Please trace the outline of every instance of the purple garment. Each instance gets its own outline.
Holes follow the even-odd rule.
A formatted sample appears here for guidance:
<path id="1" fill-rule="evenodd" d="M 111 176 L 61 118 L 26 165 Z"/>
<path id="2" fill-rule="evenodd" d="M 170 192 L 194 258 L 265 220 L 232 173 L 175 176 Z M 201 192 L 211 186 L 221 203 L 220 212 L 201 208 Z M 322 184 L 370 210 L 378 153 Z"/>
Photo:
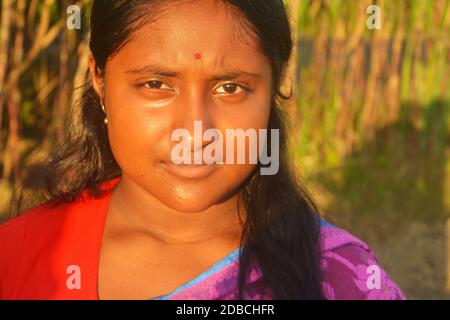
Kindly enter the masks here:
<path id="1" fill-rule="evenodd" d="M 406 298 L 398 286 L 381 267 L 376 257 L 368 245 L 346 231 L 322 220 L 321 225 L 321 246 L 322 256 L 321 263 L 323 292 L 326 299 L 339 300 L 345 299 L 392 300 L 402 300 Z M 170 294 L 154 298 L 154 300 L 233 300 L 237 299 L 238 290 L 239 252 L 238 248 L 207 270 L 192 280 L 179 287 Z M 247 279 L 248 287 L 243 299 L 254 300 L 272 300 L 270 292 L 263 292 L 262 273 L 255 263 Z"/>

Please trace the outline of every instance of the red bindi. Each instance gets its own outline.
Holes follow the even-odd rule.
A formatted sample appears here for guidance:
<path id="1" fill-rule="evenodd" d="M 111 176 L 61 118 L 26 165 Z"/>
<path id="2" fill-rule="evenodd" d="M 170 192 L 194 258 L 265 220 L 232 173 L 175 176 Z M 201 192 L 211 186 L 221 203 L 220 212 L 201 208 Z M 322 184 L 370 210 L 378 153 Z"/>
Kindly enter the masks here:
<path id="1" fill-rule="evenodd" d="M 201 59 L 202 55 L 199 53 L 195 53 L 194 56 L 196 60 L 197 60 Z"/>

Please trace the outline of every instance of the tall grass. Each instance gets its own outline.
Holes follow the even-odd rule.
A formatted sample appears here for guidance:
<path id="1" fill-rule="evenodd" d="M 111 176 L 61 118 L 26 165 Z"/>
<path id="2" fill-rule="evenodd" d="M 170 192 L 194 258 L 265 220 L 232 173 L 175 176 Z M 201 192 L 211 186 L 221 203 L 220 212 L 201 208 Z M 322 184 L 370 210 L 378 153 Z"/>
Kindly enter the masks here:
<path id="1" fill-rule="evenodd" d="M 417 147 L 427 151 L 448 145 L 450 114 L 450 84 L 449 79 L 450 67 L 450 2 L 445 0 L 418 1 L 349 1 L 343 0 L 317 1 L 300 1 L 297 30 L 299 44 L 298 55 L 298 118 L 301 122 L 296 125 L 301 131 L 294 155 L 306 172 L 312 172 L 326 165 L 337 165 L 349 155 L 377 139 L 377 132 L 395 126 L 394 135 L 400 130 L 406 144 L 414 142 L 407 139 L 408 130 L 417 130 L 419 134 Z M 380 30 L 370 30 L 366 27 L 367 7 L 374 3 L 380 6 L 382 26 Z"/>
<path id="2" fill-rule="evenodd" d="M 397 170 L 401 182 L 403 172 L 417 172 L 415 184 L 429 186 L 439 184 L 441 190 L 442 180 L 426 182 L 430 174 L 418 172 L 432 162 L 440 164 L 435 176 L 450 177 L 448 161 L 441 161 L 448 158 L 450 110 L 450 89 L 449 78 L 450 0 L 355 1 L 343 0 L 286 0 L 294 27 L 297 44 L 290 70 L 295 96 L 287 109 L 293 122 L 292 159 L 298 164 L 303 175 L 312 178 L 338 169 L 342 180 L 351 181 L 341 168 L 353 168 L 355 163 L 368 163 L 361 158 L 368 157 L 374 161 L 370 166 L 397 161 L 404 167 Z M 31 161 L 57 143 L 63 141 L 65 116 L 71 103 L 78 98 L 81 90 L 74 90 L 84 82 L 87 68 L 87 12 L 92 1 L 82 0 L 77 2 L 83 9 L 82 30 L 66 30 L 65 25 L 67 0 L 3 0 L 1 9 L 0 42 L 0 212 L 8 211 L 5 207 L 13 188 L 19 185 Z M 369 30 L 366 25 L 368 5 L 375 3 L 381 7 L 381 30 Z M 358 167 L 361 177 L 367 176 L 364 167 Z"/>

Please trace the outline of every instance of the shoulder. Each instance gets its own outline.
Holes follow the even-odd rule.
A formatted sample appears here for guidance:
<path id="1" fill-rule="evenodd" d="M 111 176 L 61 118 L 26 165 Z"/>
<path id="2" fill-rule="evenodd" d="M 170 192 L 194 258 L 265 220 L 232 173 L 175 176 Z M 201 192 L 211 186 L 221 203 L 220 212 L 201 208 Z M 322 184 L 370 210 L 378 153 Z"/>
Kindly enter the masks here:
<path id="1" fill-rule="evenodd" d="M 89 189 L 83 190 L 75 201 L 69 203 L 52 200 L 27 210 L 19 216 L 0 225 L 0 299 L 30 299 L 56 297 L 60 298 L 94 296 L 95 286 L 94 281 L 96 273 L 96 261 L 112 189 L 120 179 L 112 179 L 100 184 L 101 193 L 91 193 Z M 69 268 L 75 264 L 84 270 L 85 280 L 84 290 L 68 291 L 65 278 Z"/>
<path id="2" fill-rule="evenodd" d="M 0 225 L 0 251 L 3 253 L 11 251 L 11 246 L 16 252 L 18 246 L 23 244 L 24 238 L 26 233 L 29 229 L 38 228 L 42 225 L 48 225 L 48 222 L 52 221 L 50 213 L 54 213 L 53 202 L 46 202 L 46 203 L 36 206 L 27 210 L 18 216 L 6 221 Z"/>
<path id="3" fill-rule="evenodd" d="M 68 230 L 72 230 L 86 223 L 102 222 L 98 213 L 103 209 L 109 198 L 109 191 L 97 197 L 90 194 L 88 189 L 84 189 L 77 198 L 77 199 L 71 202 L 65 202 L 57 200 L 51 200 L 31 208 L 25 211 L 18 216 L 1 224 L 0 225 L 0 243 L 4 243 L 14 245 L 11 240 L 13 239 L 18 240 L 19 234 L 23 234 L 27 238 L 33 238 L 33 242 L 46 237 L 53 237 L 57 232 L 60 237 L 62 232 Z"/>
<path id="4" fill-rule="evenodd" d="M 90 252 L 89 244 L 95 243 L 101 221 L 98 214 L 92 214 L 99 211 L 97 202 L 77 201 L 73 203 L 58 203 L 50 201 L 27 210 L 20 215 L 0 225 L 0 299 L 11 299 L 33 293 L 33 297 L 37 296 L 36 290 L 41 290 L 43 295 L 46 288 L 51 292 L 54 279 L 54 269 L 61 269 L 61 264 L 67 264 L 73 257 L 82 257 L 86 252 Z"/>
<path id="5" fill-rule="evenodd" d="M 321 226 L 321 255 L 322 285 L 326 299 L 356 299 L 379 300 L 394 300 L 405 299 L 404 295 L 399 287 L 383 268 L 372 250 L 365 242 L 346 231 L 323 220 Z"/>
<path id="6" fill-rule="evenodd" d="M 24 243 L 25 238 L 30 238 L 30 236 L 37 242 L 51 236 L 53 232 L 60 230 L 62 223 L 69 218 L 69 213 L 73 211 L 72 208 L 77 204 L 62 203 L 58 203 L 55 201 L 49 201 L 31 208 L 25 211 L 18 216 L 7 221 L 0 225 L 0 248 L 7 247 L 12 247 L 16 248 L 18 244 Z"/>
<path id="7" fill-rule="evenodd" d="M 36 222 L 40 220 L 41 216 L 45 218 L 42 220 L 48 220 L 42 213 L 47 211 L 50 203 L 46 203 L 27 210 L 19 216 L 0 224 L 0 250 L 1 254 L 0 265 L 0 299 L 8 296 L 13 290 L 20 270 L 22 266 L 24 253 L 29 248 L 25 248 L 26 236 L 28 235 L 30 228 L 33 229 L 33 225 L 37 230 L 43 231 Z M 46 221 L 41 221 L 42 225 L 46 225 Z"/>

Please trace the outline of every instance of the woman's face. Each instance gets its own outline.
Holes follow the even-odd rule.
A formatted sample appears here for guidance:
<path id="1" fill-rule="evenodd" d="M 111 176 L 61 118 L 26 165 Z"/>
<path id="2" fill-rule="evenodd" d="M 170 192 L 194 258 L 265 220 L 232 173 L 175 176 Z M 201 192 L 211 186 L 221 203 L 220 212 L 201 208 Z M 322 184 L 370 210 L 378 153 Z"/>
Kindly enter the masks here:
<path id="1" fill-rule="evenodd" d="M 184 212 L 199 212 L 227 199 L 255 169 L 255 163 L 240 164 L 216 164 L 197 175 L 190 168 L 178 170 L 178 166 L 170 165 L 172 150 L 181 141 L 172 141 L 171 136 L 175 129 L 187 129 L 194 136 L 194 121 L 201 121 L 203 132 L 210 128 L 218 129 L 225 137 L 226 129 L 265 129 L 268 125 L 271 97 L 272 72 L 269 60 L 262 54 L 253 35 L 234 20 L 227 6 L 215 1 L 179 1 L 165 7 L 156 20 L 141 27 L 120 51 L 107 62 L 104 79 L 96 78 L 93 84 L 100 96 L 104 89 L 104 99 L 108 121 L 108 130 L 111 147 L 116 160 L 125 176 L 133 181 L 170 208 Z M 243 151 L 235 144 L 235 154 Z M 93 76 L 93 62 L 91 58 L 90 67 Z M 202 139 L 202 145 L 207 145 L 208 141 Z M 246 156 L 249 147 L 246 142 Z"/>

